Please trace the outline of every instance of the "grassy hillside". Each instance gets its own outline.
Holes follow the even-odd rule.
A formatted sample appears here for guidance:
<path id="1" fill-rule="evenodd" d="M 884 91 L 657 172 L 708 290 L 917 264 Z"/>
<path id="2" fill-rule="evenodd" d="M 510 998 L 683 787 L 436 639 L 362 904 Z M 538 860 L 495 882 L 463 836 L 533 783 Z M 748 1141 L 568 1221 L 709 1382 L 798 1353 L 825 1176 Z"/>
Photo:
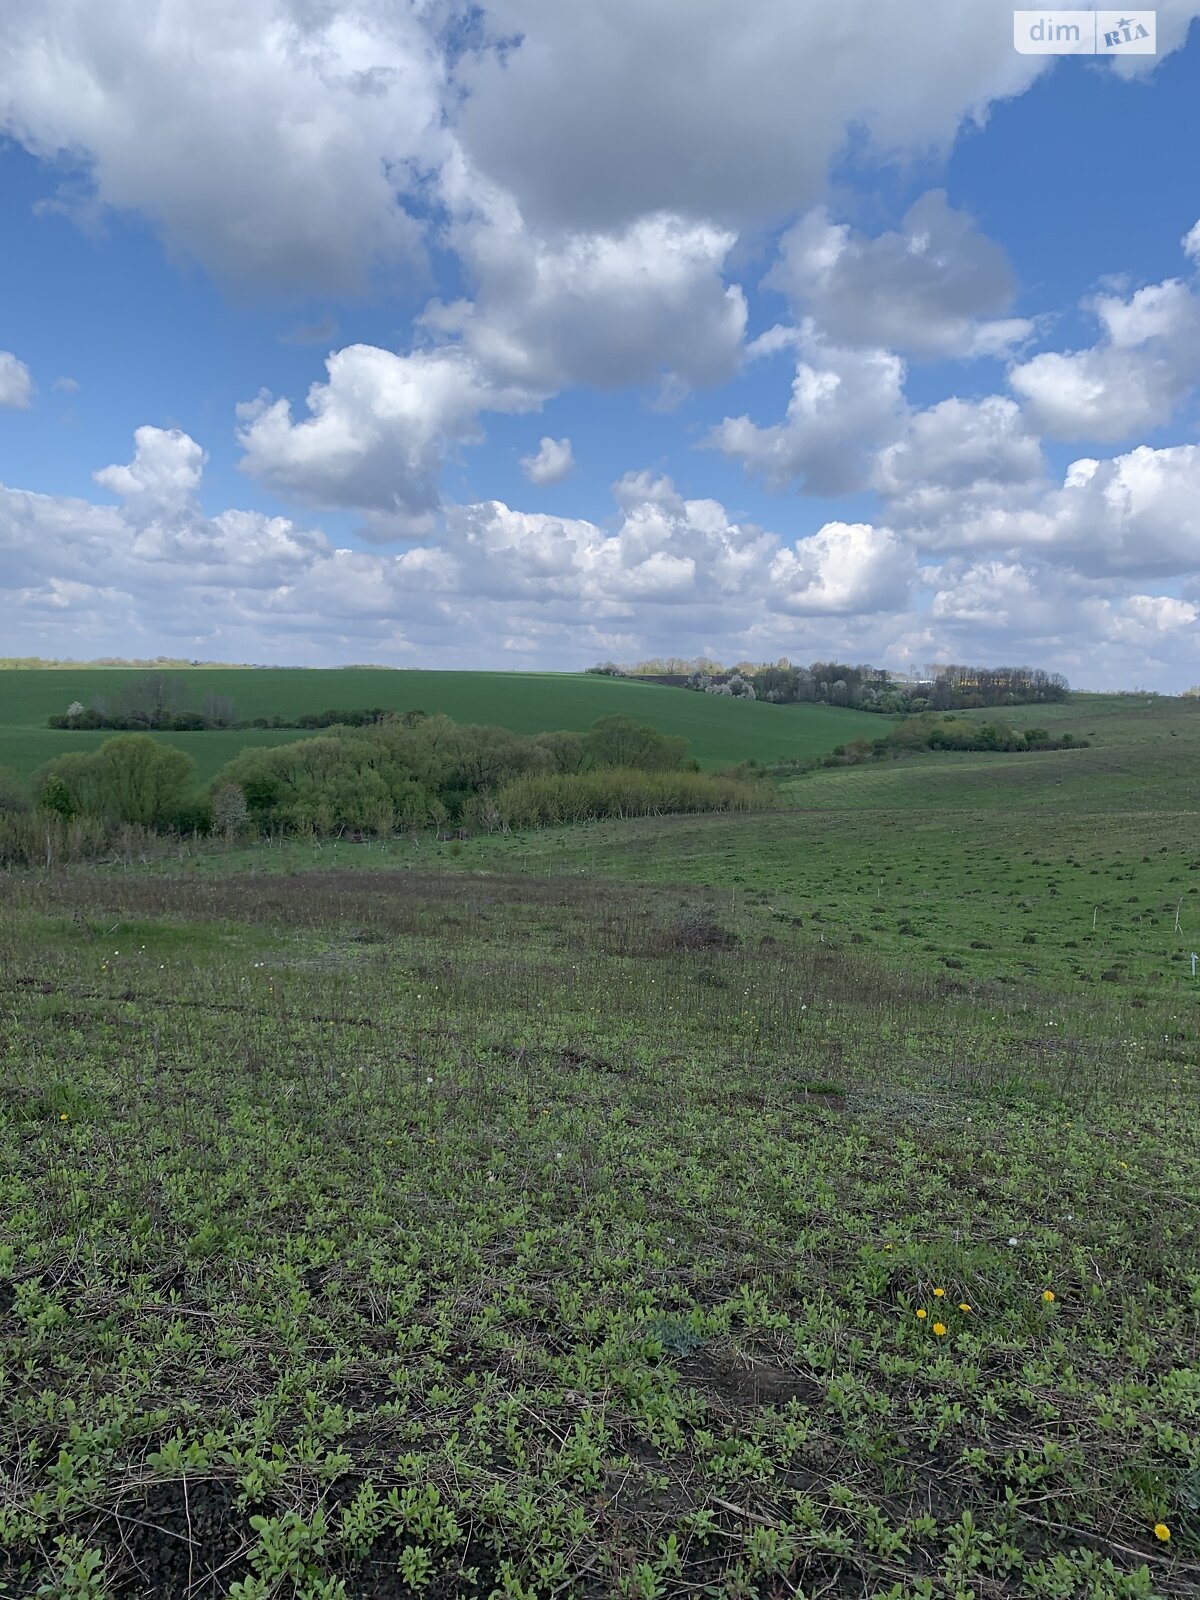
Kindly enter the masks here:
<path id="1" fill-rule="evenodd" d="M 0 888 L 0 1481 L 0 1593 L 133 1600 L 282 1595 L 371 1600 L 419 1594 L 463 1600 L 764 1600 L 800 1594 L 938 1600 L 1191 1600 L 1200 1590 L 1200 1367 L 1196 1337 L 1200 1250 L 1200 987 L 1185 959 L 1200 934 L 1199 718 L 1181 705 L 1074 707 L 1091 749 L 1046 755 L 942 756 L 812 775 L 792 786 L 793 812 L 601 825 L 447 844 L 285 846 L 3 879 Z"/>
<path id="2" fill-rule="evenodd" d="M 1092 740 L 1087 749 L 1022 754 L 929 752 L 894 762 L 817 771 L 783 786 L 789 808 L 743 821 L 718 816 L 652 819 L 464 841 L 451 858 L 443 847 L 426 846 L 418 858 L 461 867 L 699 887 L 724 893 L 727 907 L 762 907 L 779 927 L 802 927 L 829 949 L 860 948 L 902 968 L 1060 987 L 1092 983 L 1140 1004 L 1155 993 L 1170 995 L 1172 1005 L 1200 1005 L 1200 980 L 1190 983 L 1189 952 L 1200 949 L 1200 701 L 1081 696 L 1070 707 L 1030 708 L 1013 719 L 1020 725 L 1042 722 Z M 340 846 L 337 860 L 384 863 L 412 858 L 409 848 L 363 850 Z M 282 853 L 280 864 L 297 865 L 300 852 Z"/>
<path id="3" fill-rule="evenodd" d="M 376 706 L 444 713 L 459 721 L 500 724 L 523 734 L 552 729 L 584 730 L 601 715 L 623 712 L 666 733 L 684 735 L 703 766 L 712 768 L 751 758 L 767 761 L 822 753 L 861 734 L 875 738 L 887 724 L 880 717 L 823 706 L 783 707 L 741 702 L 654 685 L 574 674 L 390 671 L 371 669 L 233 669 L 181 673 L 198 706 L 208 693 L 232 697 L 241 719 Z M 51 756 L 73 748 L 93 748 L 105 735 L 49 730 L 45 720 L 77 700 L 87 705 L 95 694 L 117 694 L 121 685 L 144 674 L 116 669 L 81 668 L 0 672 L 0 763 L 26 775 Z M 192 754 L 203 777 L 209 777 L 245 744 L 282 743 L 296 734 L 245 732 L 166 735 L 167 740 Z"/>

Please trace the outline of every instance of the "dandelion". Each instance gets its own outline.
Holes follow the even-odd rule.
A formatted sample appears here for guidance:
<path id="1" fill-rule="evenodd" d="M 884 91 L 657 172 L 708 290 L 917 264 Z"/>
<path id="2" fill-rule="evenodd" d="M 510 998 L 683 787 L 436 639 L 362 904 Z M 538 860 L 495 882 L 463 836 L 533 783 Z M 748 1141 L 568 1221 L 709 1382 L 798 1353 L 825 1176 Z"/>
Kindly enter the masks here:
<path id="1" fill-rule="evenodd" d="M 1169 1526 L 1162 1522 L 1158 1522 L 1153 1529 L 1156 1538 L 1161 1542 L 1165 1543 L 1170 1541 L 1171 1537 L 1171 1530 Z"/>
<path id="2" fill-rule="evenodd" d="M 959 1302 L 958 1309 L 964 1313 L 970 1313 L 972 1309 L 971 1305 L 966 1302 Z"/>
<path id="3" fill-rule="evenodd" d="M 927 1311 L 923 1308 L 919 1308 L 915 1314 L 918 1320 L 925 1320 L 927 1317 Z"/>
<path id="4" fill-rule="evenodd" d="M 946 1326 L 940 1322 L 935 1322 L 931 1328 L 936 1337 L 941 1337 L 945 1335 L 947 1331 Z"/>
<path id="5" fill-rule="evenodd" d="M 942 1298 L 945 1296 L 945 1289 L 941 1287 L 935 1287 L 932 1292 L 935 1297 Z"/>
<path id="6" fill-rule="evenodd" d="M 885 1243 L 883 1247 L 884 1251 L 890 1251 L 893 1249 L 893 1245 L 890 1243 Z"/>
<path id="7" fill-rule="evenodd" d="M 59 1120 L 62 1122 L 65 1122 L 69 1120 L 68 1114 L 64 1112 L 60 1114 Z"/>
<path id="8" fill-rule="evenodd" d="M 1056 1298 L 1054 1291 L 1047 1289 L 1043 1291 L 1042 1296 L 1043 1301 L 1048 1304 L 1055 1302 Z"/>

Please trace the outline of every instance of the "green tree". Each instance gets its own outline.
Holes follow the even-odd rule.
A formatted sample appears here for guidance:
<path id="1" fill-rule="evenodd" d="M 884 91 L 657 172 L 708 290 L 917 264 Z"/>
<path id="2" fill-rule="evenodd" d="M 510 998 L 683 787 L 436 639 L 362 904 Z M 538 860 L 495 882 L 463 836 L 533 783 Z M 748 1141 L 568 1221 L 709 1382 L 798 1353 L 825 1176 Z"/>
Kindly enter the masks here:
<path id="1" fill-rule="evenodd" d="M 688 741 L 680 736 L 664 735 L 650 725 L 640 724 L 623 714 L 613 714 L 598 719 L 583 740 L 588 765 L 593 768 L 623 767 L 651 771 L 675 771 L 682 768 L 687 758 Z"/>
<path id="2" fill-rule="evenodd" d="M 138 823 L 150 827 L 165 826 L 180 808 L 195 778 L 195 764 L 185 752 L 160 743 L 147 734 L 125 734 L 106 740 L 95 753 L 74 752 L 54 759 L 43 768 L 36 781 L 39 803 L 63 816 L 92 815 L 114 822 Z"/>
<path id="3" fill-rule="evenodd" d="M 125 734 L 105 741 L 95 755 L 99 773 L 102 814 L 116 821 L 142 824 L 151 827 L 165 824 L 182 803 L 195 778 L 195 762 L 185 752 L 159 742 L 146 734 Z"/>

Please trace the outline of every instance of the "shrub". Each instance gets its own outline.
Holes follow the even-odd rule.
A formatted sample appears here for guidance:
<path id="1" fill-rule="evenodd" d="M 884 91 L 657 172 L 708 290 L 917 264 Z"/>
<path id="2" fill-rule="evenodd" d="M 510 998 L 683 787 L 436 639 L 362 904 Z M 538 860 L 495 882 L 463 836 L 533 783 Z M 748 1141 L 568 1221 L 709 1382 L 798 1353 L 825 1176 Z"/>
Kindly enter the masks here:
<path id="1" fill-rule="evenodd" d="M 702 909 L 690 908 L 680 912 L 663 934 L 661 942 L 663 948 L 669 950 L 728 950 L 737 943 L 737 934 L 721 925 L 709 912 Z"/>

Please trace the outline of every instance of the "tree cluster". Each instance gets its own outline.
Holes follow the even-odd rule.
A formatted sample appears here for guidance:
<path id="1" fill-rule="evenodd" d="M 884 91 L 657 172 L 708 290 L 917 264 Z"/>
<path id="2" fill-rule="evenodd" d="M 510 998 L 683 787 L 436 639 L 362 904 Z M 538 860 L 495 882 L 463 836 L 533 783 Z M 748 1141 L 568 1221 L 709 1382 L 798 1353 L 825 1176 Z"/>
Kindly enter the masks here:
<path id="1" fill-rule="evenodd" d="M 199 708 L 186 705 L 186 683 L 177 675 L 154 671 L 121 686 L 115 693 L 98 692 L 87 707 L 77 700 L 63 713 L 48 718 L 51 728 L 78 730 L 101 730 L 147 732 L 188 732 L 238 727 L 235 703 L 229 697 L 209 692 Z"/>
<path id="2" fill-rule="evenodd" d="M 885 736 L 872 741 L 862 737 L 837 747 L 827 756 L 814 759 L 809 765 L 829 767 L 856 765 L 925 750 L 1017 752 L 1045 751 L 1087 747 L 1087 741 L 1068 732 L 1054 738 L 1046 728 L 1032 727 L 1021 730 L 1002 720 L 984 723 L 965 722 L 950 714 L 925 713 L 894 725 Z"/>
<path id="3" fill-rule="evenodd" d="M 476 826 L 507 820 L 496 810 L 497 796 L 514 780 L 532 777 L 579 777 L 614 768 L 644 774 L 682 771 L 689 766 L 687 741 L 618 715 L 600 718 L 587 734 L 554 731 L 525 737 L 499 727 L 464 725 L 440 716 L 394 717 L 363 728 L 340 727 L 312 738 L 275 747 L 245 750 L 221 771 L 214 792 L 227 803 L 230 788 L 243 796 L 248 822 L 258 831 L 316 830 L 385 834 L 397 829 L 454 824 Z"/>
<path id="4" fill-rule="evenodd" d="M 588 669 L 591 673 L 680 686 L 694 691 L 779 704 L 817 703 L 892 714 L 1043 703 L 1067 699 L 1068 681 L 1060 675 L 1026 667 L 973 668 L 960 666 L 934 666 L 927 669 L 928 677 L 912 682 L 875 666 L 818 660 L 805 667 L 783 658 L 772 664 L 741 662 L 729 667 L 706 659 L 659 658 L 623 666 L 608 662 Z"/>
<path id="5" fill-rule="evenodd" d="M 723 808 L 733 802 L 717 780 L 699 775 L 686 741 L 620 715 L 603 716 L 584 734 L 564 731 L 522 736 L 500 727 L 457 724 L 447 717 L 414 712 L 343 724 L 280 746 L 247 748 L 229 762 L 206 793 L 199 791 L 191 756 L 145 733 L 122 733 L 89 752 L 73 751 L 50 760 L 35 777 L 31 797 L 16 780 L 0 772 L 0 813 L 36 812 L 65 824 L 86 818 L 149 829 L 237 834 L 299 831 L 382 833 L 429 826 L 506 827 L 519 816 L 547 819 L 570 815 L 623 815 L 660 810 Z M 551 784 L 542 790 L 510 786 L 540 780 Z"/>

